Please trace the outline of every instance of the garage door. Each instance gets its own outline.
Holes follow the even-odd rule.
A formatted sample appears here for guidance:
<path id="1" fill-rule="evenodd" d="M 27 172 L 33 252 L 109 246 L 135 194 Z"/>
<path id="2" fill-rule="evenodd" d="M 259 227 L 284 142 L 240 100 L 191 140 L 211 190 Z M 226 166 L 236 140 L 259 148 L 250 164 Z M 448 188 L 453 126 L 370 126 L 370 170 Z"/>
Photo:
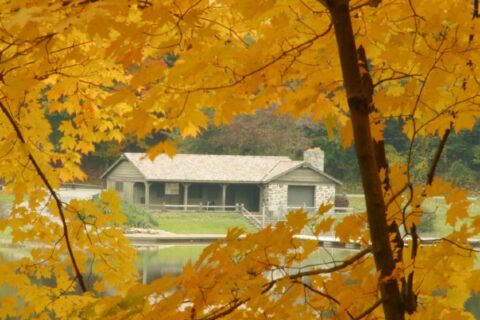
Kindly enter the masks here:
<path id="1" fill-rule="evenodd" d="M 304 206 L 309 207 L 314 207 L 314 196 L 315 186 L 288 186 L 288 207 L 302 207 Z"/>

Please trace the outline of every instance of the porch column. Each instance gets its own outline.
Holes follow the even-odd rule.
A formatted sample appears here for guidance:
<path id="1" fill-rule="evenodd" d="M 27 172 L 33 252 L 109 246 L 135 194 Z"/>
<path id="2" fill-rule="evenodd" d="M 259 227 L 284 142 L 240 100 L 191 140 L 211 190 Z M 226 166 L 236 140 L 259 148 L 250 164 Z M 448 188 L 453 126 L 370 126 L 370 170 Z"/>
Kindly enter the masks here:
<path id="1" fill-rule="evenodd" d="M 183 184 L 184 190 L 184 197 L 183 201 L 184 211 L 187 211 L 188 201 L 188 191 L 190 184 L 185 183 Z"/>
<path id="2" fill-rule="evenodd" d="M 264 195 L 265 189 L 266 189 L 264 185 L 257 185 L 259 189 L 259 211 L 261 212 L 262 216 L 262 228 L 266 227 L 265 226 L 265 214 L 266 208 L 264 204 Z"/>
<path id="3" fill-rule="evenodd" d="M 223 184 L 221 185 L 222 187 L 222 199 L 221 201 L 222 211 L 225 211 L 226 197 L 227 186 L 228 186 L 227 184 Z"/>
<path id="4" fill-rule="evenodd" d="M 144 182 L 145 186 L 145 207 L 148 211 L 150 202 L 149 196 L 150 194 L 149 188 L 150 190 L 150 183 L 147 181 Z"/>

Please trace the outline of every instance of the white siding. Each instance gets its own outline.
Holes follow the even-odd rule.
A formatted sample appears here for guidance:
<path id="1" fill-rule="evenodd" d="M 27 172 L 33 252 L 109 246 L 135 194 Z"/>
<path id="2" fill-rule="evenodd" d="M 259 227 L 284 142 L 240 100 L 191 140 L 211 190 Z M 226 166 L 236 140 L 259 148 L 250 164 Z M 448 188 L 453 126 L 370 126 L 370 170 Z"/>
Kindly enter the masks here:
<path id="1" fill-rule="evenodd" d="M 132 163 L 127 160 L 123 160 L 115 166 L 110 173 L 105 177 L 108 179 L 119 181 L 143 181 L 144 177 L 141 173 Z"/>

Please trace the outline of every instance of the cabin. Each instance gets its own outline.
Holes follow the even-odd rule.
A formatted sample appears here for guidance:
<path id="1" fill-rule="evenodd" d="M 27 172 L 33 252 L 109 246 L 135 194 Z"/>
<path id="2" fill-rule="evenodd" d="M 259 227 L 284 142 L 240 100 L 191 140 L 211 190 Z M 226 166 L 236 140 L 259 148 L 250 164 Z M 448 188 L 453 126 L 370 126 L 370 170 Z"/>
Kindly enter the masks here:
<path id="1" fill-rule="evenodd" d="M 341 182 L 324 172 L 324 153 L 319 147 L 304 151 L 304 161 L 296 161 L 284 156 L 203 155 L 199 154 L 178 154 L 171 158 L 166 155 L 160 155 L 152 161 L 143 153 L 124 153 L 101 177 L 106 188 L 115 189 L 126 202 L 142 205 L 151 210 L 162 210 L 169 208 L 188 210 L 195 208 L 215 208 L 226 209 L 240 205 L 250 212 L 267 214 L 271 216 L 282 214 L 294 208 L 316 209 L 322 204 L 333 203 L 335 196 L 335 189 Z"/>

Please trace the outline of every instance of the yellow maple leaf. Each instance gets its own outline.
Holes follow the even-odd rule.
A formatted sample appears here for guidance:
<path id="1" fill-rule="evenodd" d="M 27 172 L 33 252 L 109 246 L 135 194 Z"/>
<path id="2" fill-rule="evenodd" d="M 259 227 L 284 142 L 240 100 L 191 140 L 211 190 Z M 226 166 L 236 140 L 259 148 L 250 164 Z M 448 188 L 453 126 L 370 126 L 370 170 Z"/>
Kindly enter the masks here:
<path id="1" fill-rule="evenodd" d="M 173 157 L 177 152 L 176 143 L 172 141 L 167 140 L 161 142 L 150 148 L 147 152 L 147 156 L 151 159 L 155 159 L 158 155 L 162 153 L 166 153 L 169 157 Z"/>

